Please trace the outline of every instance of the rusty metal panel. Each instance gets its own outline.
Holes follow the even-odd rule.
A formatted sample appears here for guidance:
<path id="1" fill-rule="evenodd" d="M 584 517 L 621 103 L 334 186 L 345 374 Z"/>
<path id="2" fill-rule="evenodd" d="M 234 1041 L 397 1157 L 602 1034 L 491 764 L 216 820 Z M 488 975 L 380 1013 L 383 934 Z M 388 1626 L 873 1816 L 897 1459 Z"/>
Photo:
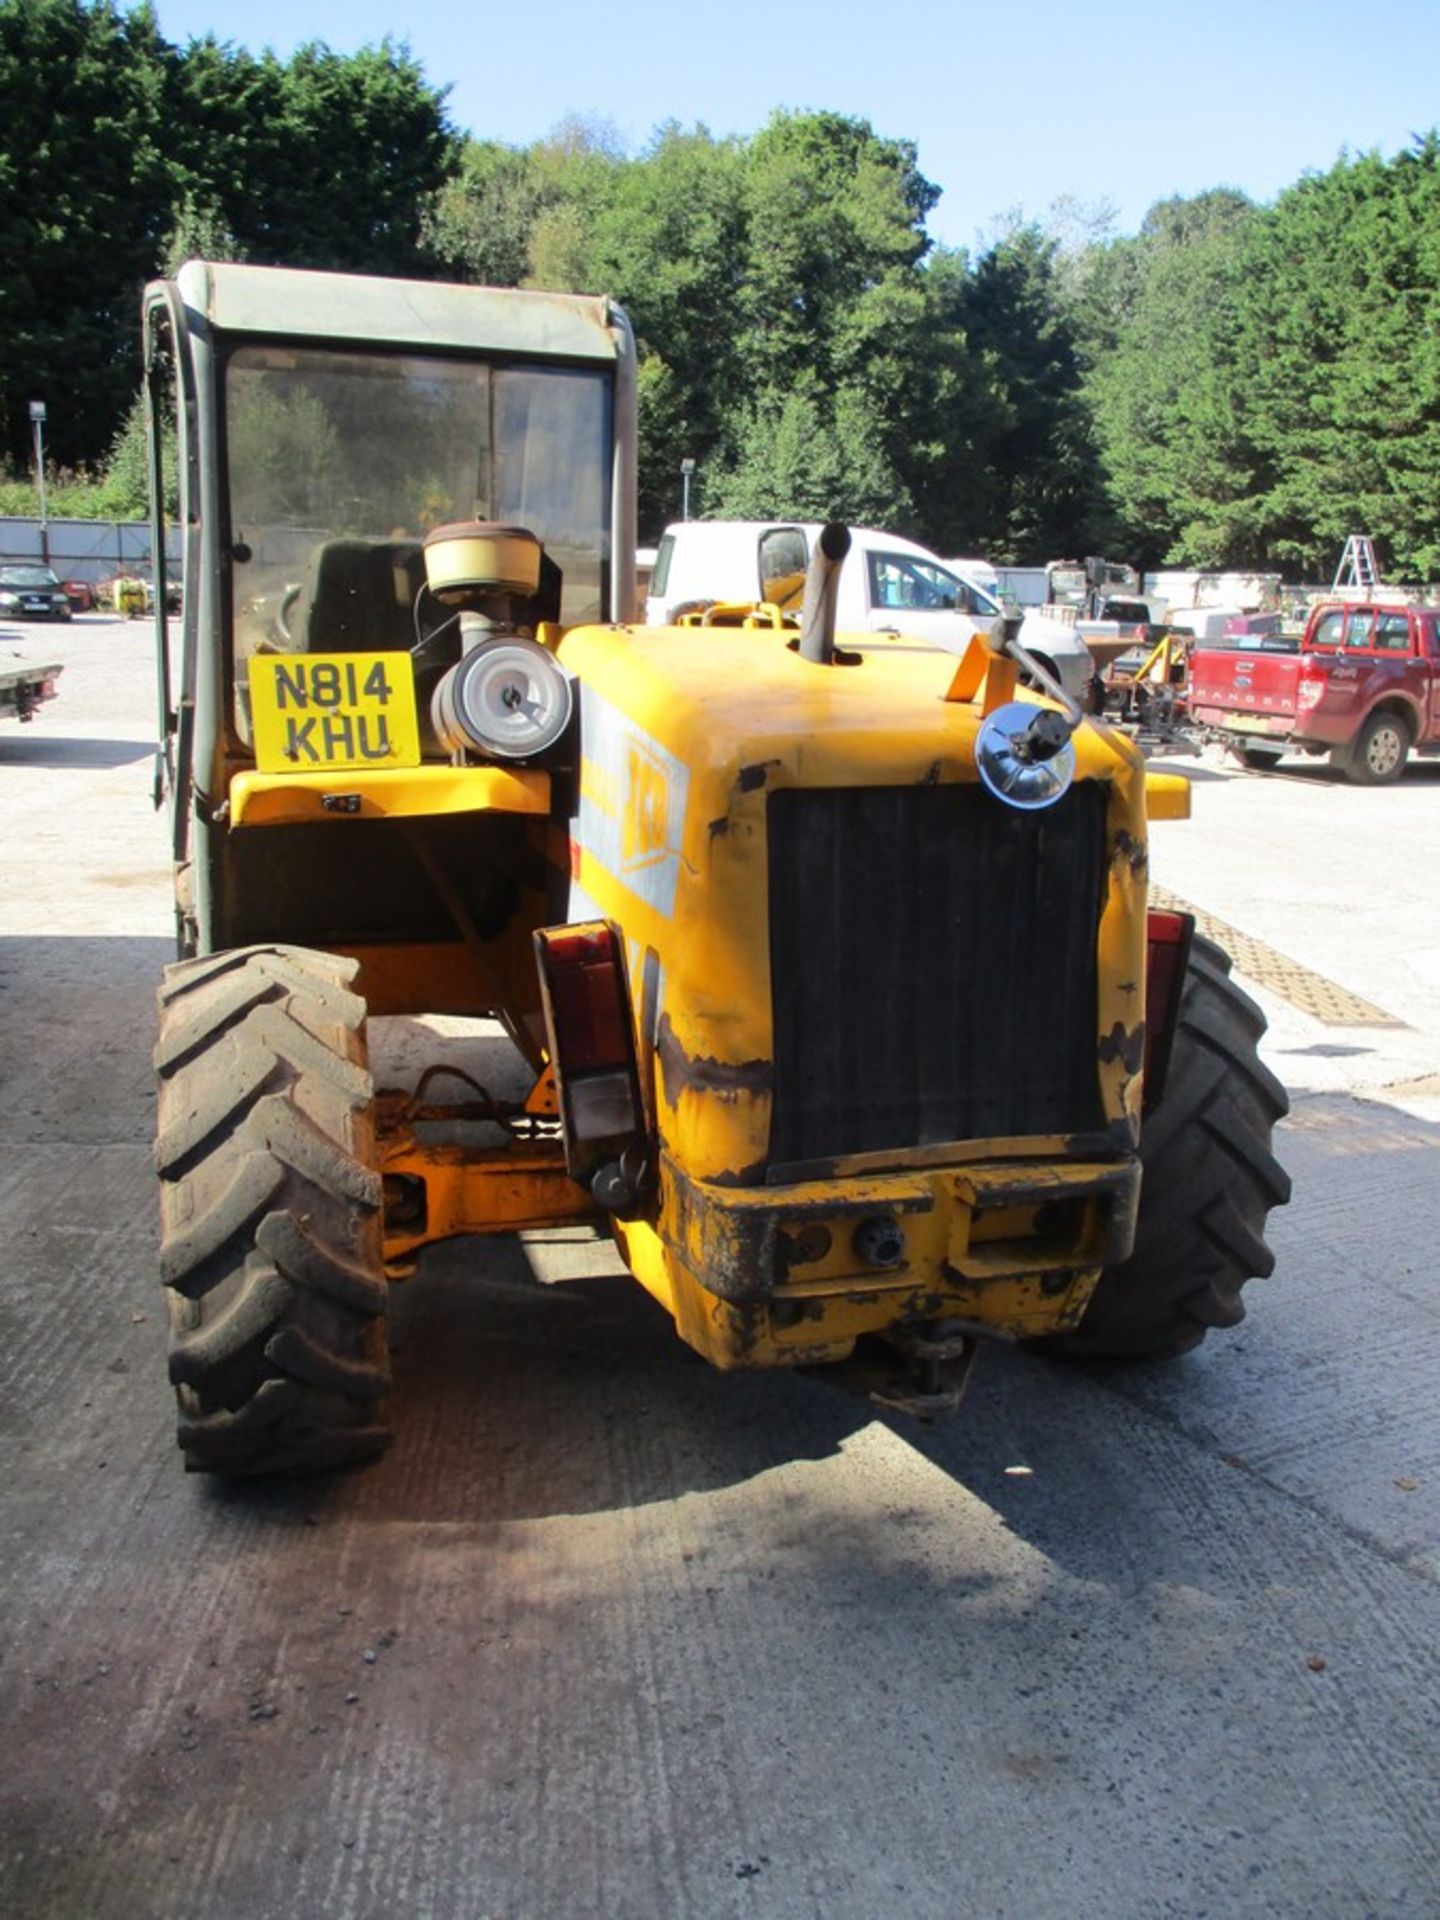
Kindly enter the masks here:
<path id="1" fill-rule="evenodd" d="M 782 791 L 770 795 L 768 816 L 775 1071 L 771 1164 L 951 1140 L 1097 1131 L 1104 1125 L 1097 1065 L 1097 940 L 1106 873 L 1104 788 L 1081 781 L 1056 806 L 1035 813 L 1010 809 L 972 785 Z"/>

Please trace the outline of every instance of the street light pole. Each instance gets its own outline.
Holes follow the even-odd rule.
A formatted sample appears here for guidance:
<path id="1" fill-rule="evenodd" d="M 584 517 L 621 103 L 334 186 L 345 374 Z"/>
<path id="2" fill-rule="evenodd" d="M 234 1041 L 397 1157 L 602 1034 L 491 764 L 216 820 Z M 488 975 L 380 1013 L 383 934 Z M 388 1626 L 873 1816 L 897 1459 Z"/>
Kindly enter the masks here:
<path id="1" fill-rule="evenodd" d="M 690 498 L 691 480 L 696 468 L 696 460 L 686 457 L 681 461 L 682 489 L 682 518 L 687 522 L 690 517 Z"/>
<path id="2" fill-rule="evenodd" d="M 39 508 L 42 562 L 46 567 L 50 564 L 44 457 L 44 427 L 47 416 L 46 402 L 32 399 L 29 404 L 29 412 L 34 440 Z"/>

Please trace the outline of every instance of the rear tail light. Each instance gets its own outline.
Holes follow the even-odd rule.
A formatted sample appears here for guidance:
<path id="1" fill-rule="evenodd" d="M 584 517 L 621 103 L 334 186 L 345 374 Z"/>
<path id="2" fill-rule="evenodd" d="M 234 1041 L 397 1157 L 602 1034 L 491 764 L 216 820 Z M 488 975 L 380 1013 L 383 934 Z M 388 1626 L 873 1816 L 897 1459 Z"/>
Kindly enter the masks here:
<path id="1" fill-rule="evenodd" d="M 1146 1034 L 1144 1066 L 1143 1114 L 1148 1116 L 1159 1103 L 1164 1090 L 1179 1015 L 1194 927 L 1192 915 L 1151 909 L 1147 918 Z"/>
<path id="2" fill-rule="evenodd" d="M 603 921 L 538 930 L 534 935 L 548 1045 L 560 1103 L 568 1172 L 610 1207 L 628 1206 L 639 1189 L 646 1133 L 623 948 L 615 929 Z"/>
<path id="3" fill-rule="evenodd" d="M 1309 676 L 1302 676 L 1297 683 L 1296 702 L 1297 712 L 1307 712 L 1319 705 L 1326 688 L 1326 682 L 1324 678 Z"/>

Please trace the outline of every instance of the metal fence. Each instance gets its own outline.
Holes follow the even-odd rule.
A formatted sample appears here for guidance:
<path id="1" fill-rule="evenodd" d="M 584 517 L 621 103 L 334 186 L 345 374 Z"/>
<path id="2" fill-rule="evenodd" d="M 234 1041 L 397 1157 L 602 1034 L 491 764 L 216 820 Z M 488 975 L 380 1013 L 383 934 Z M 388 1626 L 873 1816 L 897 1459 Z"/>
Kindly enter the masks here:
<path id="1" fill-rule="evenodd" d="M 0 564 L 49 564 L 61 579 L 84 580 L 92 584 L 126 572 L 148 575 L 153 571 L 149 522 L 101 521 L 51 518 L 44 526 L 37 517 L 0 516 Z M 179 528 L 167 528 L 166 569 L 178 568 L 180 556 Z"/>

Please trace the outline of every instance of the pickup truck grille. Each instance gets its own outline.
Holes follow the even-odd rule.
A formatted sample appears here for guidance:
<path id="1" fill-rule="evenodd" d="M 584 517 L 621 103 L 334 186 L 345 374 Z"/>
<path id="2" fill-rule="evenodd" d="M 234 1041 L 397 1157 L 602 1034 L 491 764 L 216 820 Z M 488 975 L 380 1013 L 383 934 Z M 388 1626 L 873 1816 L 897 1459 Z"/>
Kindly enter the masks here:
<path id="1" fill-rule="evenodd" d="M 975 785 L 777 790 L 768 799 L 770 947 L 775 1069 L 770 1171 L 841 1155 L 984 1138 L 1095 1131 L 1103 1125 L 1097 1068 L 1097 939 L 1104 879 L 1105 795 L 1096 783 L 1078 783 L 1052 808 L 1029 813 L 1009 808 Z"/>

